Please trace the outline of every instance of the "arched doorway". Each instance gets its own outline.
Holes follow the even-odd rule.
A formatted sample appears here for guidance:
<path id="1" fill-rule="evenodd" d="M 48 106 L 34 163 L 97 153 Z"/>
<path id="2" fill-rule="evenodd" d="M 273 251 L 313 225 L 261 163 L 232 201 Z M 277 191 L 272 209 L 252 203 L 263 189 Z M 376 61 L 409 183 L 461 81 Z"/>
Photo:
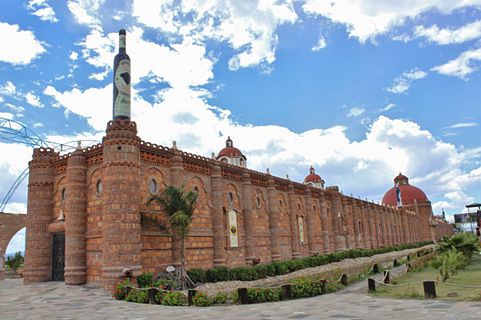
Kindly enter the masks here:
<path id="1" fill-rule="evenodd" d="M 4 279 L 4 274 L 5 268 L 4 263 L 7 247 L 11 241 L 11 240 L 21 229 L 25 228 L 26 214 L 20 214 L 0 213 L 0 256 L 2 257 L 0 263 L 0 279 Z"/>

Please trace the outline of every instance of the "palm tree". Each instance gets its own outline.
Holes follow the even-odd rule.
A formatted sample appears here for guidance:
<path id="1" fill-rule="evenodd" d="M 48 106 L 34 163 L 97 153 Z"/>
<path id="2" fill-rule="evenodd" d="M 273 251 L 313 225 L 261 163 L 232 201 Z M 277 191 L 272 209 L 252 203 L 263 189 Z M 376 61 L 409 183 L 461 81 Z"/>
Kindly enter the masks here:
<path id="1" fill-rule="evenodd" d="M 165 214 L 167 214 L 171 230 L 172 230 L 174 235 L 178 237 L 180 241 L 181 276 L 181 281 L 182 289 L 185 289 L 186 284 L 185 267 L 185 240 L 188 234 L 198 195 L 197 193 L 191 191 L 187 192 L 184 191 L 183 187 L 168 186 L 161 194 L 152 196 L 147 203 L 147 205 L 156 204 L 160 206 Z"/>

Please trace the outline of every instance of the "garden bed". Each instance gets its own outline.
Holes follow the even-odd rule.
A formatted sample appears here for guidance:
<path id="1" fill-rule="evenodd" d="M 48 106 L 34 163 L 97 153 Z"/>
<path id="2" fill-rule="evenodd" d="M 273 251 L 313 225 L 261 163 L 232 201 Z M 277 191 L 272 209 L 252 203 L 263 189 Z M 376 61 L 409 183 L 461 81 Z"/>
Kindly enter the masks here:
<path id="1" fill-rule="evenodd" d="M 361 280 L 372 274 L 374 264 L 379 271 L 392 268 L 395 262 L 406 262 L 409 258 L 413 259 L 418 255 L 432 252 L 433 245 L 425 245 L 421 243 L 425 246 L 409 249 L 403 249 L 407 246 L 389 248 L 395 251 L 369 256 L 376 250 L 385 252 L 386 248 L 379 249 L 353 250 L 322 256 L 317 256 L 288 261 L 276 262 L 270 265 L 278 266 L 282 265 L 289 270 L 289 266 L 305 265 L 306 261 L 324 262 L 329 259 L 339 260 L 343 257 L 358 256 L 354 258 L 345 258 L 339 261 L 312 267 L 305 268 L 289 273 L 248 281 L 235 280 L 201 284 L 191 290 L 187 300 L 187 291 L 172 291 L 173 283 L 160 282 L 154 280 L 151 274 L 143 274 L 137 278 L 140 289 L 130 283 L 122 283 L 117 285 L 113 294 L 116 299 L 140 303 L 155 303 L 167 305 L 185 305 L 189 299 L 189 304 L 200 306 L 206 306 L 214 304 L 237 303 L 254 303 L 276 301 L 294 298 L 308 297 L 333 292 L 343 288 L 347 283 Z M 221 269 L 229 276 L 238 277 L 243 269 L 253 269 L 257 267 L 241 267 L 243 268 Z M 290 261 L 295 261 L 296 265 Z"/>

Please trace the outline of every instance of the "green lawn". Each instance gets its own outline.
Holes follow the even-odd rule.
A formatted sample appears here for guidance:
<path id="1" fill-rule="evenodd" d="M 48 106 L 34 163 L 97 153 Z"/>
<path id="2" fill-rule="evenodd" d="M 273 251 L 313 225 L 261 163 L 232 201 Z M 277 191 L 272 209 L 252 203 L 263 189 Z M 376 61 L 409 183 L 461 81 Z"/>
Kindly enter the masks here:
<path id="1" fill-rule="evenodd" d="M 465 269 L 460 271 L 455 275 L 451 276 L 445 283 L 439 282 L 436 283 L 436 293 L 438 299 L 456 301 L 481 301 L 481 254 L 475 253 L 469 266 Z M 440 280 L 439 271 L 427 266 L 426 268 L 420 271 L 408 273 L 404 276 L 396 279 L 395 284 L 400 286 L 386 286 L 376 284 L 376 292 L 371 294 L 374 296 L 397 298 L 407 298 L 424 299 L 424 294 L 422 281 L 427 280 Z M 455 285 L 479 286 L 479 288 L 469 288 L 454 286 Z"/>

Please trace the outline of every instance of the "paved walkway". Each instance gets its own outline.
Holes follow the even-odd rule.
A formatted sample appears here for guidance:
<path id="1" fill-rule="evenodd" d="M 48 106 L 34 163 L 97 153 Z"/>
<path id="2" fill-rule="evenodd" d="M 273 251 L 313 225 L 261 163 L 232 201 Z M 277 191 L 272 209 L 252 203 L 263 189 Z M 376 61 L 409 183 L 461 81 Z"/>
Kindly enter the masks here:
<path id="1" fill-rule="evenodd" d="M 171 307 L 156 305 L 144 305 L 114 300 L 100 289 L 94 289 L 83 286 L 79 287 L 64 286 L 64 283 L 54 282 L 23 286 L 20 279 L 8 279 L 0 281 L 0 319 L 89 319 L 218 319 L 263 319 L 374 319 L 438 320 L 457 319 L 480 319 L 481 309 L 481 302 L 461 302 L 455 303 L 432 300 L 396 300 L 371 297 L 365 293 L 367 286 L 365 282 L 355 284 L 340 292 L 311 298 L 280 302 L 240 306 L 241 305 L 202 308 L 190 307 Z"/>

